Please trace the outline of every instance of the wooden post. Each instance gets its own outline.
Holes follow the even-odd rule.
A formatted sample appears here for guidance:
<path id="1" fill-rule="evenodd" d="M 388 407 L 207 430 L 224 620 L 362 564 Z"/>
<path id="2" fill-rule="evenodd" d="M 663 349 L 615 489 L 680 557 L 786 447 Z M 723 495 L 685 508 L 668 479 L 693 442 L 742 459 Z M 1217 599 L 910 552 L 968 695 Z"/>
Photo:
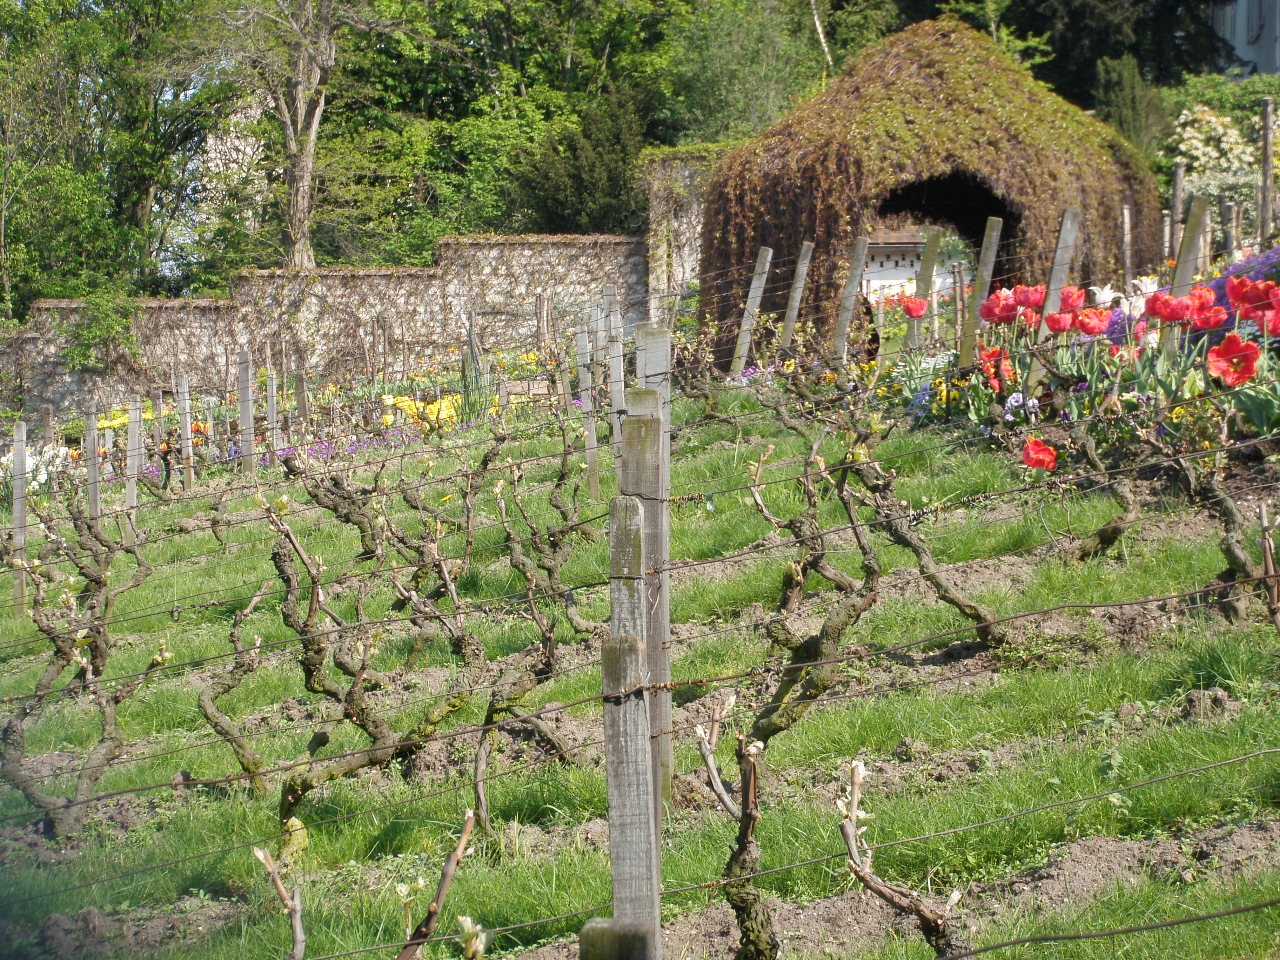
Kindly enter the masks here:
<path id="1" fill-rule="evenodd" d="M 650 932 L 648 960 L 660 958 L 660 837 L 655 818 L 655 787 L 653 775 L 647 682 L 648 665 L 645 647 L 646 593 L 644 585 L 645 558 L 642 502 L 636 497 L 615 497 L 611 504 L 610 539 L 610 586 L 612 613 L 609 635 L 603 643 L 601 663 L 604 710 L 603 722 L 609 807 L 610 859 L 613 888 L 614 917 L 621 922 L 641 925 Z"/>
<path id="2" fill-rule="evenodd" d="M 869 237 L 861 236 L 856 239 L 850 258 L 848 270 L 842 289 L 833 336 L 831 355 L 833 361 L 842 366 L 846 362 L 851 323 L 861 285 L 869 242 Z"/>
<path id="3" fill-rule="evenodd" d="M 28 469 L 27 446 L 27 424 L 21 420 L 14 423 L 12 461 L 12 556 L 15 562 L 25 563 L 27 556 L 27 489 Z M 27 600 L 26 585 L 26 570 L 19 568 L 14 570 L 14 602 L 19 614 L 25 613 Z"/>
<path id="4" fill-rule="evenodd" d="M 1081 214 L 1078 209 L 1070 208 L 1063 213 L 1047 286 L 1041 322 L 1036 338 L 1037 343 L 1044 341 L 1050 334 L 1045 317 L 1060 310 L 1062 290 L 1067 283 L 1081 223 Z M 1028 376 L 1027 393 L 1029 397 L 1038 386 L 1044 374 L 1038 359 L 1033 356 Z"/>
<path id="5" fill-rule="evenodd" d="M 299 442 L 305 442 L 310 435 L 309 422 L 310 415 L 307 391 L 305 370 L 295 366 L 293 377 L 293 386 L 295 406 L 295 419 L 300 427 L 299 436 Z"/>
<path id="6" fill-rule="evenodd" d="M 618 488 L 620 496 L 634 496 L 644 504 L 644 532 L 645 536 L 644 577 L 646 617 L 645 641 L 649 679 L 656 684 L 664 684 L 672 678 L 668 646 L 670 637 L 669 592 L 669 519 L 667 505 L 669 486 L 669 462 L 664 442 L 667 437 L 662 396 L 656 389 L 627 390 L 625 403 L 627 415 L 623 424 L 623 452 L 618 471 Z M 653 759 L 656 794 L 655 818 L 660 828 L 663 799 L 669 799 L 674 766 L 671 734 L 672 722 L 670 691 L 660 690 L 649 695 L 649 721 L 653 736 Z"/>
<path id="7" fill-rule="evenodd" d="M 158 454 L 165 437 L 165 431 L 163 419 L 164 405 L 162 390 L 152 388 L 151 399 L 153 413 L 152 428 L 153 440 L 155 449 Z"/>
<path id="8" fill-rule="evenodd" d="M 1203 237 L 1203 225 L 1208 212 L 1209 201 L 1207 197 L 1193 196 L 1190 202 L 1186 225 L 1181 237 L 1170 293 L 1175 297 L 1185 296 L 1190 292 L 1198 265 Z M 1161 331 L 1161 348 L 1165 356 L 1171 356 L 1176 352 L 1180 330 L 1176 324 L 1166 324 Z"/>
<path id="9" fill-rule="evenodd" d="M 1162 211 L 1162 242 L 1161 253 L 1163 257 L 1168 258 L 1171 242 L 1172 230 L 1171 215 L 1169 210 L 1166 209 Z"/>
<path id="10" fill-rule="evenodd" d="M 615 459 L 622 454 L 622 426 L 623 412 L 625 405 L 623 321 L 619 302 L 615 297 L 611 303 L 607 319 L 608 385 L 610 401 L 610 414 L 612 446 Z"/>
<path id="11" fill-rule="evenodd" d="M 729 374 L 731 378 L 740 376 L 745 366 L 746 359 L 751 347 L 753 330 L 767 280 L 773 252 L 771 248 L 763 245 L 759 251 L 744 311 L 740 324 Z"/>
<path id="12" fill-rule="evenodd" d="M 604 918 L 593 918 L 585 923 L 579 935 L 579 960 L 649 960 L 652 948 L 652 933 L 645 925 Z"/>
<path id="13" fill-rule="evenodd" d="M 792 342 L 815 245 L 812 241 L 803 241 L 794 274 L 785 315 L 778 342 L 778 356 L 785 356 L 790 350 Z"/>
<path id="14" fill-rule="evenodd" d="M 1220 217 L 1223 229 L 1224 247 L 1224 254 L 1228 260 L 1233 260 L 1239 247 L 1239 239 L 1236 228 L 1236 205 L 1232 202 L 1224 200 L 1221 205 Z"/>
<path id="15" fill-rule="evenodd" d="M 40 413 L 42 426 L 43 444 L 46 448 L 52 448 L 55 444 L 55 432 L 54 428 L 52 406 L 49 404 L 43 404 L 40 409 Z"/>
<path id="16" fill-rule="evenodd" d="M 1172 257 L 1175 251 L 1180 248 L 1184 231 L 1184 199 L 1186 162 L 1179 159 L 1175 164 L 1172 177 L 1171 198 L 1171 225 L 1170 246 L 1168 256 Z"/>
<path id="17" fill-rule="evenodd" d="M 1122 206 L 1121 215 L 1123 290 L 1127 297 L 1132 292 L 1132 287 L 1134 276 L 1132 239 L 1132 214 L 1131 207 L 1127 204 Z"/>
<path id="18" fill-rule="evenodd" d="M 936 312 L 933 308 L 933 292 L 934 276 L 941 247 L 943 232 L 939 227 L 926 227 L 925 232 L 925 240 L 915 284 L 915 296 L 930 302 L 930 313 L 936 323 Z M 919 318 L 908 318 L 907 349 L 919 349 L 922 345 L 922 330 Z"/>
<path id="19" fill-rule="evenodd" d="M 99 441 L 97 421 L 98 413 L 95 405 L 91 404 L 86 410 L 84 416 L 85 420 L 84 457 L 88 473 L 86 494 L 87 514 L 91 520 L 97 521 L 101 515 L 100 489 L 101 459 L 99 453 Z"/>
<path id="20" fill-rule="evenodd" d="M 128 423 L 126 439 L 126 476 L 124 509 L 125 513 L 124 524 L 121 531 L 123 542 L 127 545 L 134 545 L 135 539 L 138 476 L 140 472 L 144 453 L 142 438 L 142 401 L 140 397 L 134 397 L 128 401 Z"/>
<path id="21" fill-rule="evenodd" d="M 238 355 L 238 372 L 240 443 L 240 459 L 242 470 L 251 474 L 255 469 L 254 441 L 253 375 L 249 351 L 243 348 Z"/>
<path id="22" fill-rule="evenodd" d="M 267 439 L 269 446 L 268 454 L 272 465 L 276 464 L 277 450 L 281 448 L 279 427 L 276 372 L 268 368 L 267 375 Z"/>
<path id="23" fill-rule="evenodd" d="M 177 398 L 179 411 L 182 475 L 183 490 L 188 492 L 195 487 L 194 468 L 194 450 L 189 379 L 184 373 L 177 378 Z"/>
<path id="24" fill-rule="evenodd" d="M 579 328 L 575 335 L 579 381 L 579 398 L 584 427 L 585 456 L 588 472 L 588 494 L 594 500 L 600 500 L 599 471 L 597 448 L 596 423 L 594 412 L 592 363 L 591 334 L 585 329 Z"/>
<path id="25" fill-rule="evenodd" d="M 952 305 L 954 313 L 954 343 L 958 346 L 963 334 L 965 311 L 965 284 L 964 267 L 962 263 L 956 262 L 952 266 L 953 301 Z"/>
<path id="26" fill-rule="evenodd" d="M 1270 238 L 1273 226 L 1274 202 L 1274 99 L 1265 96 L 1262 100 L 1262 147 L 1261 170 L 1261 191 L 1259 209 L 1259 237 L 1260 245 Z"/>
<path id="27" fill-rule="evenodd" d="M 983 241 L 979 256 L 976 273 L 966 315 L 965 327 L 961 338 L 959 364 L 962 369 L 972 365 L 975 358 L 978 326 L 980 322 L 979 310 L 989 294 L 1002 230 L 1002 219 L 990 216 L 986 222 Z"/>

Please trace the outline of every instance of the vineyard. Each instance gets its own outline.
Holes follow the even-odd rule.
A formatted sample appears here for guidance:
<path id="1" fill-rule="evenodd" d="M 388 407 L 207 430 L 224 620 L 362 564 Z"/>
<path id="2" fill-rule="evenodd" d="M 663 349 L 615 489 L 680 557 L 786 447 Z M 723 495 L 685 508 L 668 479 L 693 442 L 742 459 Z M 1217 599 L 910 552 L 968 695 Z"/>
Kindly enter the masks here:
<path id="1" fill-rule="evenodd" d="M 647 704 L 661 806 L 660 909 L 666 956 L 942 957 L 1265 956 L 1279 950 L 1275 907 L 1280 901 L 1280 592 L 1271 545 L 1280 417 L 1278 249 L 1189 280 L 1177 272 L 1114 290 L 1107 286 L 956 284 L 947 296 L 891 296 L 831 332 L 823 316 L 749 317 L 731 377 L 708 362 L 725 333 L 698 322 L 714 305 L 690 299 L 624 337 L 618 304 L 561 306 L 535 339 L 507 344 L 461 343 L 456 354 L 340 382 L 292 381 L 255 366 L 237 398 L 200 382 L 16 436 L 3 476 L 6 568 L 0 584 L 0 932 L 13 958 L 131 957 L 574 956 L 584 923 L 616 913 L 608 778 L 622 749 L 607 711 Z M 640 630 L 657 623 L 671 674 L 609 688 L 623 580 L 642 582 Z M 644 556 L 620 573 L 625 518 L 645 514 Z"/>

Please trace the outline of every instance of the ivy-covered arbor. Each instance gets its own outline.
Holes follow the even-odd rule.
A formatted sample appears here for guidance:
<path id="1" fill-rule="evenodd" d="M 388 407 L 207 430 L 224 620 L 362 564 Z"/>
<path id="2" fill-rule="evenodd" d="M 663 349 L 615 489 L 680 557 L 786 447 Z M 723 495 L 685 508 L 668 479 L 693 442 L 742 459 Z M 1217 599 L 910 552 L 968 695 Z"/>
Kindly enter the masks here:
<path id="1" fill-rule="evenodd" d="M 1084 214 L 1074 280 L 1091 283 L 1120 279 L 1122 204 L 1131 206 L 1134 250 L 1139 266 L 1159 258 L 1160 211 L 1155 183 L 1140 154 L 1114 130 L 1055 95 L 988 38 L 951 16 L 916 24 L 869 49 L 823 91 L 749 143 L 724 156 L 707 186 L 701 265 L 702 300 L 708 316 L 719 324 L 724 344 L 732 343 L 759 246 L 771 246 L 780 265 L 772 274 L 763 312 L 783 310 L 796 254 L 805 239 L 816 245 L 802 310 L 824 330 L 833 319 L 852 241 L 877 227 L 932 223 L 947 226 L 977 246 L 989 215 L 1005 220 L 998 273 L 1023 282 L 1044 282 L 1063 210 L 1077 206 Z"/>

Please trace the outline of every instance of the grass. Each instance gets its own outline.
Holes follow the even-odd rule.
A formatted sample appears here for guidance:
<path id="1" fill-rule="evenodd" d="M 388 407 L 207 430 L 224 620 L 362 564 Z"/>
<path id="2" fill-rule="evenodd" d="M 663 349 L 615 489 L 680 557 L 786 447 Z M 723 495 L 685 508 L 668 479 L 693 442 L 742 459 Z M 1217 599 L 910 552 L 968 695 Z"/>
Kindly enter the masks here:
<path id="1" fill-rule="evenodd" d="M 1129 791 L 1128 784 L 1249 753 L 1280 740 L 1280 646 L 1271 627 L 1225 624 L 1207 609 L 1155 619 L 1146 638 L 1109 637 L 1090 608 L 1201 589 L 1223 566 L 1214 536 L 1170 537 L 1131 530 L 1111 555 L 1079 565 L 1041 554 L 1056 537 L 1085 535 L 1117 512 L 1109 498 L 1035 490 L 1003 496 L 1025 482 L 1008 457 L 957 433 L 896 433 L 877 449 L 907 509 L 928 511 L 918 526 L 941 563 L 976 565 L 952 571 L 962 586 L 1006 617 L 1063 605 L 1074 608 L 990 660 L 929 672 L 893 648 L 921 655 L 972 633 L 957 613 L 913 590 L 915 559 L 874 533 L 891 588 L 848 635 L 837 695 L 769 744 L 760 837 L 765 869 L 827 858 L 760 878 L 768 893 L 805 902 L 848 889 L 832 794 L 852 756 L 889 764 L 904 739 L 976 759 L 969 774 L 935 782 L 927 757 L 900 779 L 869 783 L 870 835 L 881 871 L 904 883 L 966 884 L 1003 878 L 1042 861 L 1053 847 L 1077 838 L 1161 836 L 1273 814 L 1280 787 L 1280 759 L 1264 757 Z M 202 498 L 148 506 L 154 574 L 117 604 L 111 680 L 142 670 L 164 640 L 173 664 L 120 706 L 128 752 L 103 776 L 101 791 L 130 791 L 99 810 L 78 842 L 52 846 L 57 863 L 42 862 L 38 846 L 9 845 L 0 879 L 0 911 L 21 946 L 51 911 L 72 915 L 90 905 L 112 914 L 226 897 L 237 905 L 232 923 L 150 956 L 193 960 L 282 953 L 289 934 L 250 847 L 276 843 L 275 794 L 258 798 L 242 780 L 176 791 L 165 787 L 179 770 L 209 782 L 239 773 L 232 753 L 210 733 L 195 702 L 199 684 L 227 669 L 232 616 L 273 572 L 265 523 L 239 525 L 224 551 L 207 531 L 175 535 L 175 524 L 214 502 Z M 734 559 L 774 529 L 756 512 L 744 484 L 769 444 L 762 496 L 784 518 L 803 508 L 803 491 L 793 479 L 807 447 L 743 392 L 730 393 L 724 409 L 733 422 L 701 421 L 701 405 L 678 399 L 671 545 L 677 569 L 671 615 L 681 638 L 673 660 L 677 702 L 698 719 L 733 686 L 740 697 L 718 749 L 722 770 L 732 772 L 734 740 L 772 691 L 777 654 L 742 615 L 775 606 L 791 545 Z M 312 955 L 395 942 L 404 935 L 396 884 L 427 878 L 420 911 L 472 797 L 473 733 L 438 745 L 434 773 L 398 766 L 329 783 L 302 802 L 309 842 L 298 872 Z M 487 799 L 497 837 L 480 838 L 454 882 L 439 932 L 450 935 L 462 913 L 490 926 L 515 926 L 608 903 L 610 863 L 598 837 L 608 802 L 602 767 L 536 763 L 537 751 L 511 750 L 493 757 Z M 298 762 L 314 732 L 338 717 L 321 695 L 302 688 L 294 634 L 280 622 L 280 596 L 270 593 L 245 624 L 245 638 L 262 638 L 264 665 L 221 701 L 269 764 Z M 983 925 L 981 943 L 1066 927 L 1111 926 L 1274 896 L 1280 873 L 1189 887 L 1146 881 L 1066 914 L 1009 918 Z M 484 614 L 470 619 L 490 659 L 508 657 L 536 643 L 537 631 L 518 605 L 526 587 L 504 558 L 491 478 L 484 478 L 475 562 L 458 587 Z M 670 890 L 720 876 L 736 827 L 708 801 L 667 810 L 663 883 Z M 1262 913 L 1126 941 L 1126 954 L 1256 955 L 1277 945 Z M 372 567 L 351 562 L 359 540 L 277 476 L 269 495 L 296 501 L 287 516 L 332 581 Z M 69 697 L 50 702 L 27 735 L 28 754 L 81 753 L 95 742 L 101 725 L 90 702 Z M 30 622 L 0 608 L 0 698 L 29 696 L 42 667 Z M 425 649 L 423 672 L 406 671 L 390 715 L 398 730 L 421 718 L 459 662 L 442 640 Z M 531 691 L 524 708 L 584 700 L 599 694 L 600 670 L 589 645 L 573 665 Z M 596 535 L 578 538 L 563 572 L 567 584 L 602 582 L 609 555 L 601 505 L 583 504 Z M 1241 709 L 1220 717 L 1184 720 L 1179 707 L 1188 690 L 1224 687 Z M 581 916 L 534 924 L 500 936 L 494 948 L 507 951 L 578 931 Z M 413 641 L 403 624 L 388 622 L 371 665 L 394 671 Z M 546 517 L 553 461 L 530 463 L 523 478 L 531 514 Z M 945 838 L 910 839 L 1097 793 L 1108 795 Z M 484 437 L 437 455 L 428 472 L 436 478 L 477 457 Z M 567 713 L 575 737 L 599 736 L 600 703 L 587 701 Z M 347 724 L 336 724 L 318 757 L 363 748 L 368 739 Z M 559 436 L 527 434 L 510 445 L 516 459 L 555 454 Z M 575 597 L 586 617 L 608 620 L 608 588 L 582 585 Z M 35 818 L 16 791 L 0 787 L 0 814 L 13 829 Z M 1116 944 L 1080 942 L 1011 955 L 1098 957 Z M 489 688 L 483 686 L 443 730 L 463 730 L 483 718 Z M 715 891 L 694 890 L 666 898 L 666 917 L 718 900 Z M 679 771 L 696 778 L 702 764 L 687 728 L 676 739 Z M 850 538 L 831 537 L 829 557 L 857 577 L 861 562 Z M 923 957 L 918 941 L 897 938 L 866 957 Z M 393 595 L 384 583 L 367 599 L 370 618 L 389 618 Z M 815 576 L 806 586 L 818 614 L 831 602 L 830 584 Z M 411 532 L 425 522 L 392 497 L 387 510 Z M 345 617 L 355 613 L 352 593 L 335 588 L 330 602 Z M 842 439 L 831 437 L 821 449 L 829 464 L 843 456 Z M 458 508 L 448 486 L 430 493 L 442 509 Z M 419 457 L 403 466 L 409 480 L 429 474 Z M 821 517 L 832 528 L 848 521 L 829 503 Z M 1145 723 L 1127 726 L 1118 708 L 1135 706 Z M 65 772 L 46 782 L 49 790 L 70 789 Z M 229 509 L 250 510 L 253 498 L 242 496 Z"/>

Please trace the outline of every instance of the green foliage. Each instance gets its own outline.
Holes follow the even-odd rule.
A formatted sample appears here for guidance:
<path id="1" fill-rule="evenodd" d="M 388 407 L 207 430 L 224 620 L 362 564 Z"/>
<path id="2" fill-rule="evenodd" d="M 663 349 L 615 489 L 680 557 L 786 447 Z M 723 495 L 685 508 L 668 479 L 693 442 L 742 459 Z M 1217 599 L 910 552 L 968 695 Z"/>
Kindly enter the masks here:
<path id="1" fill-rule="evenodd" d="M 595 100 L 583 109 L 580 128 L 567 127 L 550 132 L 528 163 L 522 165 L 517 181 L 517 189 L 535 230 L 553 233 L 635 233 L 642 227 L 645 198 L 633 180 L 632 168 L 644 144 L 643 125 L 634 96 L 613 88 L 605 98 Z"/>
<path id="2" fill-rule="evenodd" d="M 121 360 L 133 356 L 136 352 L 132 325 L 138 311 L 135 303 L 120 285 L 107 285 L 82 296 L 79 314 L 74 321 L 58 324 L 58 332 L 65 340 L 63 359 L 69 369 L 106 371 Z"/>
<path id="3" fill-rule="evenodd" d="M 1097 62 L 1097 80 L 1094 92 L 1097 116 L 1113 126 L 1132 143 L 1147 153 L 1151 152 L 1167 121 L 1159 94 L 1144 80 L 1137 59 L 1127 54 L 1117 59 L 1103 58 Z"/>

